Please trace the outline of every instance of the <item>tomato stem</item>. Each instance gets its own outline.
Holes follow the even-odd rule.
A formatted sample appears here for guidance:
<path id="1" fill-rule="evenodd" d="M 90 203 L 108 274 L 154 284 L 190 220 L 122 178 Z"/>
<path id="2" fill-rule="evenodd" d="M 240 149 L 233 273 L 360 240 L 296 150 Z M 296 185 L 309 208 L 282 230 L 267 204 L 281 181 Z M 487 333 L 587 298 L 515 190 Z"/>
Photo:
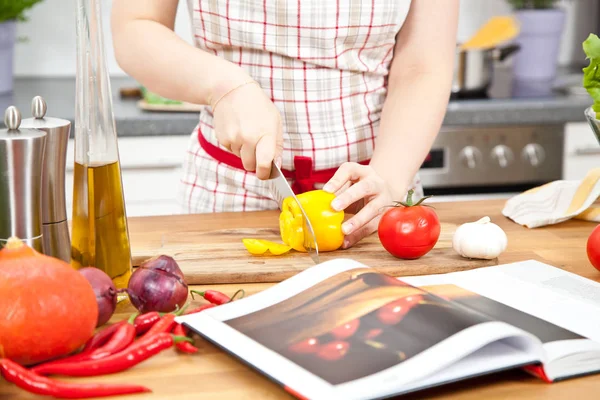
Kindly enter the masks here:
<path id="1" fill-rule="evenodd" d="M 407 194 L 406 201 L 406 205 L 408 206 L 412 206 L 413 204 L 412 195 L 414 194 L 414 190 L 412 189 L 410 189 Z"/>
<path id="2" fill-rule="evenodd" d="M 241 295 L 240 299 L 244 297 L 245 296 L 245 292 L 244 289 L 239 289 L 239 290 L 235 292 L 233 296 L 232 296 L 230 301 L 232 301 L 236 298 L 238 294 L 242 294 Z"/>
<path id="3" fill-rule="evenodd" d="M 433 196 L 425 196 L 420 199 L 415 203 L 413 203 L 413 201 L 412 197 L 414 193 L 414 189 L 410 189 L 407 193 L 406 201 L 405 202 L 399 201 L 395 201 L 393 206 L 397 206 L 401 205 L 405 207 L 412 207 L 421 205 L 423 201 Z M 424 206 L 428 206 L 430 205 L 423 204 Z"/>
<path id="4" fill-rule="evenodd" d="M 129 318 L 127 322 L 128 323 L 133 325 L 135 320 L 139 314 L 139 312 L 136 312 L 132 314 Z"/>

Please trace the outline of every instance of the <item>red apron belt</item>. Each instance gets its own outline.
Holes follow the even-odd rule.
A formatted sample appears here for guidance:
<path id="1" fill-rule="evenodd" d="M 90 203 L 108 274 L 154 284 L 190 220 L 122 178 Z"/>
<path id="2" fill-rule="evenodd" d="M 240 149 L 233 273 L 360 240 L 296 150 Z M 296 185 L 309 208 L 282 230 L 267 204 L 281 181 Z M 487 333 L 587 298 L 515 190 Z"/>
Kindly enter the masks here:
<path id="1" fill-rule="evenodd" d="M 294 156 L 294 171 L 282 169 L 282 172 L 286 178 L 293 180 L 292 189 L 296 195 L 298 194 L 315 189 L 315 183 L 324 184 L 330 180 L 338 169 L 334 168 L 316 171 L 313 170 L 313 161 L 310 157 L 304 156 Z M 218 161 L 234 168 L 244 170 L 243 164 L 240 158 L 233 154 L 214 145 L 206 140 L 200 131 L 198 131 L 198 138 L 200 145 L 206 153 Z M 369 160 L 359 162 L 363 165 L 367 165 Z"/>

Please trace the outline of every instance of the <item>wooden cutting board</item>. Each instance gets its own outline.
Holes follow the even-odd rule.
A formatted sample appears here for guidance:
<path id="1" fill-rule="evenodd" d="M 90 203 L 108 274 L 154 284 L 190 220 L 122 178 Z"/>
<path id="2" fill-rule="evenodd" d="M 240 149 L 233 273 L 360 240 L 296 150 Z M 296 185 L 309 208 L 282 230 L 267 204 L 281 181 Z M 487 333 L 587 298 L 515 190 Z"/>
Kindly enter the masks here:
<path id="1" fill-rule="evenodd" d="M 133 248 L 134 267 L 150 257 L 162 254 L 172 256 L 178 263 L 184 274 L 187 284 L 255 283 L 280 282 L 315 264 L 308 254 L 293 251 L 279 256 L 268 255 L 254 256 L 247 251 L 242 242 L 242 238 L 258 238 L 281 242 L 278 229 L 224 229 L 220 230 L 163 234 L 161 245 L 145 246 L 141 243 Z M 401 260 L 390 255 L 381 245 L 376 232 L 350 249 L 319 254 L 321 262 L 335 258 L 350 258 L 376 269 L 394 276 L 422 275 L 444 273 L 478 268 L 498 264 L 498 260 L 469 260 L 457 255 L 452 248 L 452 237 L 457 225 L 442 223 L 440 237 L 434 249 L 418 260 Z"/>

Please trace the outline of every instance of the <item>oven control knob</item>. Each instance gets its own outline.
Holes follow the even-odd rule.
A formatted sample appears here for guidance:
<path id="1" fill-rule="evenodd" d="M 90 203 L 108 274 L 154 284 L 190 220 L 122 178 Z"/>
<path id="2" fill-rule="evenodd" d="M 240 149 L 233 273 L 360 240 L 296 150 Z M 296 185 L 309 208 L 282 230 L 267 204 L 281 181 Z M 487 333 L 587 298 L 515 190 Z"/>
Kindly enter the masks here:
<path id="1" fill-rule="evenodd" d="M 482 157 L 481 153 L 476 147 L 472 146 L 467 146 L 460 151 L 459 157 L 463 165 L 471 169 L 476 168 L 481 161 Z"/>
<path id="2" fill-rule="evenodd" d="M 492 155 L 491 153 L 492 158 L 496 160 L 498 164 L 501 168 L 506 168 L 513 160 L 513 154 L 509 147 L 505 145 L 496 145 L 492 150 Z"/>
<path id="3" fill-rule="evenodd" d="M 536 143 L 530 143 L 525 146 L 522 151 L 522 157 L 530 163 L 532 167 L 537 167 L 542 164 L 545 158 L 545 153 L 543 147 Z"/>

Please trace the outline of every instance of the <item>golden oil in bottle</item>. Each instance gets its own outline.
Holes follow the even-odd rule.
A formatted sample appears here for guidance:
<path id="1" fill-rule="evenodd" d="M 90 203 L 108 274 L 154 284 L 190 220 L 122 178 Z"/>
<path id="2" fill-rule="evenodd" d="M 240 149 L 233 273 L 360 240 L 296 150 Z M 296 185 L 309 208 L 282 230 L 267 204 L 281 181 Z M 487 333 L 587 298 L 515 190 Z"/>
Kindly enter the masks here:
<path id="1" fill-rule="evenodd" d="M 77 269 L 88 266 L 92 266 L 101 269 L 112 279 L 117 289 L 126 288 L 132 272 L 131 255 L 119 161 L 110 163 L 85 166 L 76 162 L 74 166 L 74 186 L 72 231 L 72 264 Z M 124 294 L 119 296 L 119 302 L 126 298 Z"/>

